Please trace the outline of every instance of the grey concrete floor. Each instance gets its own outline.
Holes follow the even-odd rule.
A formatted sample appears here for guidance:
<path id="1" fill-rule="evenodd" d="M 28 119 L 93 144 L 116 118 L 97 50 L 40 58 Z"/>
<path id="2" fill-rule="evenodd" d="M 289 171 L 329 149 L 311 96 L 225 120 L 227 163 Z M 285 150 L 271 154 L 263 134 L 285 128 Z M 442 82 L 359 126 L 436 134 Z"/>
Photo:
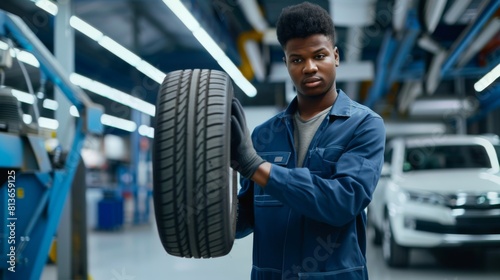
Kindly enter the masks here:
<path id="1" fill-rule="evenodd" d="M 90 276 L 95 280 L 149 280 L 164 279 L 168 280 L 223 279 L 233 280 L 249 279 L 251 264 L 251 251 L 252 241 L 250 237 L 235 242 L 233 249 L 229 255 L 213 259 L 184 259 L 170 256 L 166 254 L 160 243 L 154 224 L 137 226 L 128 226 L 121 230 L 113 232 L 103 232 L 89 231 L 88 240 L 88 254 Z M 390 269 L 383 263 L 381 248 L 375 247 L 370 243 L 367 250 L 368 267 L 371 280 L 471 280 L 500 279 L 500 250 L 492 250 L 488 252 L 483 266 L 478 267 L 459 264 L 446 266 L 436 261 L 433 255 L 423 250 L 414 250 L 411 254 L 411 264 L 409 268 L 403 269 Z M 50 280 L 57 279 L 55 266 L 49 264 L 44 271 L 42 280 Z"/>

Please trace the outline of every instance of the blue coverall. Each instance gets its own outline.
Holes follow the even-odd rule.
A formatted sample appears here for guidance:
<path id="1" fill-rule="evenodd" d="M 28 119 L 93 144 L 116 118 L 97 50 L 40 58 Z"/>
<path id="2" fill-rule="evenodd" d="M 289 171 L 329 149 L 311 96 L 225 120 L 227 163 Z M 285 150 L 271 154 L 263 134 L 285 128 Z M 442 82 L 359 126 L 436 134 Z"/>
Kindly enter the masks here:
<path id="1" fill-rule="evenodd" d="M 262 158 L 273 164 L 268 183 L 264 189 L 244 177 L 241 181 L 241 189 L 238 195 L 238 216 L 236 238 L 242 238 L 253 232 L 253 262 L 251 280 L 290 280 L 294 279 L 325 280 L 347 280 L 368 279 L 365 254 L 366 250 L 366 214 L 364 210 L 369 204 L 381 171 L 385 142 L 385 127 L 381 117 L 368 108 L 352 100 L 342 91 L 338 89 L 338 96 L 329 114 L 321 124 L 311 142 L 302 168 L 296 168 L 297 154 L 294 148 L 293 115 L 297 107 L 297 98 L 285 110 L 256 128 L 252 134 L 252 139 L 255 149 Z"/>

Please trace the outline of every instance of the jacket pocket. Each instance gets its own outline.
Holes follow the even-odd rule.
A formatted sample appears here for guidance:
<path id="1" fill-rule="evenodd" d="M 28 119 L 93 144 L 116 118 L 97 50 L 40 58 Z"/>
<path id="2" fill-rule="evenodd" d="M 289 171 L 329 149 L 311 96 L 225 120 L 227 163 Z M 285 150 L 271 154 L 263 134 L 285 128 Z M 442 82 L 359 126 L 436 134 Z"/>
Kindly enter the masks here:
<path id="1" fill-rule="evenodd" d="M 283 249 L 283 243 L 285 238 L 288 219 L 290 209 L 282 203 L 271 196 L 263 194 L 265 195 L 255 195 L 254 198 L 255 223 L 254 230 L 254 241 L 253 262 L 256 267 L 272 267 L 274 268 L 281 267 L 282 263 Z M 265 280 L 269 278 L 261 278 Z"/>
<path id="2" fill-rule="evenodd" d="M 320 148 L 318 147 L 311 151 L 310 152 L 309 168 L 313 174 L 316 174 L 324 178 L 326 178 L 336 173 L 337 163 L 341 156 L 344 151 L 344 147 L 340 146 L 334 146 L 326 148 Z"/>
<path id="3" fill-rule="evenodd" d="M 334 271 L 324 272 L 298 273 L 299 280 L 364 280 L 368 279 L 367 272 L 365 266 L 359 266 L 361 267 L 356 267 L 343 269 Z"/>
<path id="4" fill-rule="evenodd" d="M 283 166 L 287 166 L 288 163 L 290 159 L 291 153 L 292 152 L 261 152 L 257 154 L 261 157 L 261 158 L 270 163 L 279 165 Z"/>

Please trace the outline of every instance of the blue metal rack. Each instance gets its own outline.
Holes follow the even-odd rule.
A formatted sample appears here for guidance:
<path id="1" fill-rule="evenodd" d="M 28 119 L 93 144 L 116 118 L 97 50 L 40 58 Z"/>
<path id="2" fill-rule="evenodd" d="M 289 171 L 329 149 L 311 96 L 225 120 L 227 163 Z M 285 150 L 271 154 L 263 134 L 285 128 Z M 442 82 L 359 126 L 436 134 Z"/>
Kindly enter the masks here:
<path id="1" fill-rule="evenodd" d="M 103 110 L 101 106 L 94 104 L 84 92 L 69 81 L 69 74 L 64 71 L 49 51 L 30 30 L 19 17 L 0 10 L 0 36 L 11 38 L 17 42 L 20 47 L 32 53 L 40 63 L 40 71 L 55 85 L 59 88 L 68 99 L 78 110 L 81 117 L 75 119 L 75 134 L 63 168 L 57 170 L 51 165 L 48 154 L 44 147 L 45 140 L 42 136 L 27 134 L 21 135 L 5 132 L 0 132 L 0 171 L 10 175 L 5 183 L 0 182 L 0 217 L 2 221 L 0 227 L 0 279 L 38 280 L 46 262 L 50 246 L 58 225 L 65 200 L 69 192 L 80 158 L 80 153 L 86 133 L 100 134 L 103 128 L 100 120 Z"/>

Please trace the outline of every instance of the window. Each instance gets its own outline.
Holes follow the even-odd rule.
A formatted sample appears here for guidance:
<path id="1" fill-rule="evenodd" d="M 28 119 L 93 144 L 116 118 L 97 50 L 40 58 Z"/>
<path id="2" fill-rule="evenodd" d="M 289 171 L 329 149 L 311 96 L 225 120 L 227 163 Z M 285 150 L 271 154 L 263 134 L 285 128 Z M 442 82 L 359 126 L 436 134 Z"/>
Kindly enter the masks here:
<path id="1" fill-rule="evenodd" d="M 404 171 L 432 170 L 443 169 L 466 168 L 491 168 L 491 163 L 484 147 L 480 145 L 451 145 L 447 146 L 430 146 L 411 148 L 407 148 L 405 156 L 405 166 Z"/>

